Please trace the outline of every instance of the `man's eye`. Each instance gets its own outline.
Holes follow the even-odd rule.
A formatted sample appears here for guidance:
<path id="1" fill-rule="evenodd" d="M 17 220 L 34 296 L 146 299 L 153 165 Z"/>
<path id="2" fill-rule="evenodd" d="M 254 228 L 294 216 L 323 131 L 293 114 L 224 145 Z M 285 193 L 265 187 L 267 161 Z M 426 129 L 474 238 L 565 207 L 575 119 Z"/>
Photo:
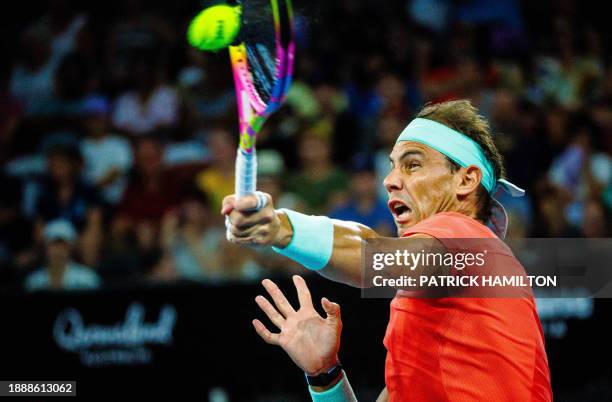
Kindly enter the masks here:
<path id="1" fill-rule="evenodd" d="M 410 162 L 408 166 L 410 170 L 416 169 L 416 168 L 420 167 L 420 164 L 415 162 L 412 162 L 411 164 Z"/>

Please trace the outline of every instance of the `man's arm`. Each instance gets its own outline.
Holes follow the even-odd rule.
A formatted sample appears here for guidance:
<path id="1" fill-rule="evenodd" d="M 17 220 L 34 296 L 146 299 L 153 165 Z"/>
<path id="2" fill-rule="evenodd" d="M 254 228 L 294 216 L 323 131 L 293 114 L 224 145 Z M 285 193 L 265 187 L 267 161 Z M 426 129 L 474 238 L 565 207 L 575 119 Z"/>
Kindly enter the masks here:
<path id="1" fill-rule="evenodd" d="M 257 199 L 253 196 L 248 196 L 236 201 L 234 196 L 225 197 L 221 213 L 229 218 L 228 230 L 231 235 L 230 241 L 238 244 L 272 246 L 282 249 L 288 246 L 294 236 L 293 227 L 286 212 L 275 210 L 270 196 L 266 194 L 267 202 L 263 208 L 255 212 L 250 211 L 257 205 Z M 322 275 L 329 279 L 356 287 L 361 287 L 361 243 L 363 239 L 380 237 L 375 231 L 364 225 L 353 222 L 333 220 L 333 246 L 331 256 L 326 267 L 317 271 Z"/>
<path id="2" fill-rule="evenodd" d="M 305 215 L 289 210 L 274 210 L 271 197 L 267 194 L 259 193 L 266 198 L 266 204 L 259 211 L 253 211 L 258 202 L 257 196 L 247 196 L 236 201 L 234 196 L 225 197 L 221 213 L 226 216 L 226 221 L 228 240 L 237 244 L 274 247 L 276 251 L 310 269 L 314 270 L 326 278 L 352 286 L 362 288 L 366 286 L 361 268 L 361 248 L 363 240 L 380 237 L 374 230 L 358 223 Z M 444 251 L 444 245 L 427 234 L 415 234 L 410 237 L 411 241 L 404 245 L 405 251 L 422 252 L 426 250 L 439 253 Z M 423 275 L 446 275 L 449 267 L 420 264 L 403 273 L 416 277 Z M 377 271 L 377 275 L 394 277 L 394 270 Z"/>
<path id="3" fill-rule="evenodd" d="M 363 239 L 380 237 L 374 230 L 362 224 L 354 222 L 337 220 L 333 219 L 333 250 L 328 265 L 317 272 L 321 275 L 331 280 L 359 288 L 363 287 L 362 283 L 361 262 L 361 244 Z M 277 213 L 279 214 L 285 235 L 280 238 L 287 239 L 289 233 L 293 234 L 291 225 L 286 214 L 281 211 Z M 276 247 L 286 247 L 285 241 Z"/>

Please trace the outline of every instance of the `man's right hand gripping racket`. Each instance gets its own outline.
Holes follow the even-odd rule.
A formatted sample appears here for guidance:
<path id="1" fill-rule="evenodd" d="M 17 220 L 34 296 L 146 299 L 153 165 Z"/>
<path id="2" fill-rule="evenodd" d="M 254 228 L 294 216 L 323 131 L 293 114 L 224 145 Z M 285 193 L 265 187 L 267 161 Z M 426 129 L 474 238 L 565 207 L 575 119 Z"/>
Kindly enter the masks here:
<path id="1" fill-rule="evenodd" d="M 266 119 L 280 107 L 289 88 L 292 76 L 295 47 L 293 35 L 293 20 L 291 0 L 239 0 L 235 1 L 241 12 L 241 26 L 239 35 L 235 44 L 229 47 L 237 100 L 239 116 L 240 141 L 236 160 L 235 183 L 235 193 L 237 198 L 256 193 L 257 164 L 255 143 L 257 135 Z M 264 206 L 266 199 L 262 196 L 258 196 L 257 210 Z"/>

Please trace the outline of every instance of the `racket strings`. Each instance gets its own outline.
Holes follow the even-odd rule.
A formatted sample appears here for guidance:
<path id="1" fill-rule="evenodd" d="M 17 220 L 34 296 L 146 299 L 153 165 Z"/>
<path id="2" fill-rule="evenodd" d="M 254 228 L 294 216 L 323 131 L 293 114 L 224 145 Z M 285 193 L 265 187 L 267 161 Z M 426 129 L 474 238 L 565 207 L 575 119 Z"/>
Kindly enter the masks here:
<path id="1" fill-rule="evenodd" d="M 247 54 L 248 67 L 252 82 L 260 98 L 265 104 L 269 103 L 273 94 L 274 88 L 278 80 L 278 74 L 277 70 L 279 55 L 277 54 L 275 24 L 273 11 L 269 0 L 241 0 L 242 14 L 242 28 L 241 39 L 243 40 Z"/>
<path id="2" fill-rule="evenodd" d="M 249 60 L 249 69 L 253 79 L 253 83 L 262 100 L 267 104 L 272 96 L 272 92 L 277 80 L 276 75 L 276 64 L 275 59 L 268 51 L 266 47 L 258 44 L 254 46 L 249 46 L 247 43 L 246 47 L 248 60 Z"/>

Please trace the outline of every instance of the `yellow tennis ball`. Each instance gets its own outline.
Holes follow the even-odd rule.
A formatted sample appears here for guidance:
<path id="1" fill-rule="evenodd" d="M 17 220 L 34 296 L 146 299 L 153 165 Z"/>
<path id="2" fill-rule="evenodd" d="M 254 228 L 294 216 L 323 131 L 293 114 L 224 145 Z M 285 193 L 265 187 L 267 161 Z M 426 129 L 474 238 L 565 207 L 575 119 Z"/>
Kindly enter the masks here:
<path id="1" fill-rule="evenodd" d="M 230 45 L 234 40 L 240 29 L 240 6 L 233 7 L 225 4 L 220 4 L 205 9 L 198 14 L 191 22 L 188 28 L 187 35 L 188 42 L 193 46 L 201 50 L 210 51 L 214 51 L 222 49 Z"/>

